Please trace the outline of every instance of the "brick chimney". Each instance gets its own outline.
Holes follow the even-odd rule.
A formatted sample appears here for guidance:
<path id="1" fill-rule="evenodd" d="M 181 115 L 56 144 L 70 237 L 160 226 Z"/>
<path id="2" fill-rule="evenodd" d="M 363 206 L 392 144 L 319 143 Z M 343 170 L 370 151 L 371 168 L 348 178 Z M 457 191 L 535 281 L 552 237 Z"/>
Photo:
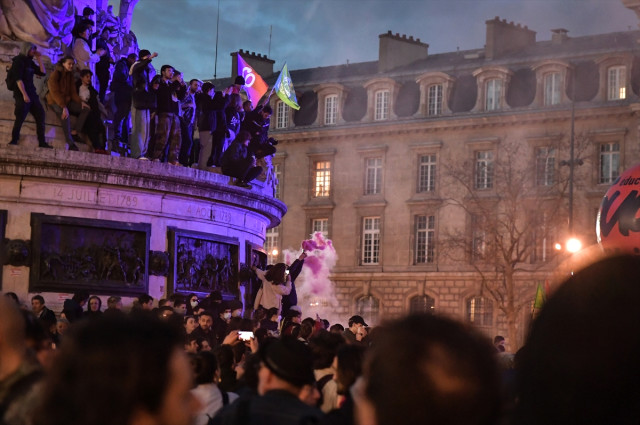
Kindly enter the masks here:
<path id="1" fill-rule="evenodd" d="M 273 68 L 275 61 L 269 58 L 265 55 L 257 54 L 254 52 L 243 51 L 242 49 L 237 52 L 231 53 L 232 61 L 232 68 L 231 77 L 234 78 L 238 75 L 237 62 L 237 56 L 239 52 L 241 56 L 249 65 L 251 65 L 258 74 L 263 78 L 267 78 L 274 73 Z"/>
<path id="2" fill-rule="evenodd" d="M 568 30 L 567 30 L 563 28 L 559 28 L 557 29 L 553 29 L 551 30 L 552 34 L 552 43 L 555 44 L 561 44 L 569 39 L 568 34 Z"/>
<path id="3" fill-rule="evenodd" d="M 498 58 L 506 54 L 512 53 L 536 43 L 536 32 L 528 29 L 528 27 L 503 20 L 496 16 L 493 20 L 486 21 L 486 34 L 485 57 L 490 60 Z"/>
<path id="4" fill-rule="evenodd" d="M 427 58 L 429 45 L 421 42 L 419 38 L 414 39 L 413 36 L 399 35 L 397 32 L 395 35 L 390 30 L 385 34 L 379 35 L 379 55 L 378 68 L 379 72 L 386 72 L 392 69 L 409 64 L 418 60 Z"/>

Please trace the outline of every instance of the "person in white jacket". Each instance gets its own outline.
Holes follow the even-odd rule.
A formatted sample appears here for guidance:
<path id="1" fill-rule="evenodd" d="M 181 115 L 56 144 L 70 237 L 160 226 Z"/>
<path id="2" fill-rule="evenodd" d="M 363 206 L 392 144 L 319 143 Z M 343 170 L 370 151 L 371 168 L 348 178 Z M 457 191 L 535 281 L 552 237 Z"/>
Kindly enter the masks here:
<path id="1" fill-rule="evenodd" d="M 105 50 L 100 48 L 94 53 L 91 49 L 89 40 L 91 25 L 88 23 L 83 23 L 80 29 L 78 36 L 74 40 L 72 48 L 72 54 L 76 61 L 79 70 L 90 69 L 93 71 L 94 65 L 99 61 L 101 56 L 105 54 Z"/>
<path id="2" fill-rule="evenodd" d="M 284 263 L 278 263 L 266 272 L 255 267 L 251 267 L 262 282 L 262 285 L 257 294 L 254 304 L 254 310 L 258 310 L 261 305 L 263 309 L 277 308 L 280 315 L 282 304 L 282 296 L 291 294 L 291 280 Z"/>

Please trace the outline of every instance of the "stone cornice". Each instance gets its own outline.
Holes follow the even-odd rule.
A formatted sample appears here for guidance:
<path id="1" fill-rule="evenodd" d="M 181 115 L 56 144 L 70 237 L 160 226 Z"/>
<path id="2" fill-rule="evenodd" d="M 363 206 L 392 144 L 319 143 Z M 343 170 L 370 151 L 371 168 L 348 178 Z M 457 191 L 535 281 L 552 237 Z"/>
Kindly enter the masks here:
<path id="1" fill-rule="evenodd" d="M 61 150 L 27 149 L 20 147 L 11 147 L 1 146 L 0 151 L 0 176 L 14 176 L 36 178 L 46 181 L 61 181 L 137 189 L 155 192 L 161 192 L 166 195 L 185 196 L 200 200 L 239 206 L 268 217 L 272 227 L 278 225 L 287 210 L 285 204 L 275 198 L 227 184 L 230 177 L 219 174 L 188 168 L 171 166 L 166 164 L 140 161 L 132 159 Z"/>
<path id="2" fill-rule="evenodd" d="M 413 135 L 429 134 L 432 138 L 434 133 L 456 130 L 470 130 L 508 127 L 567 121 L 571 119 L 571 105 L 556 108 L 511 110 L 492 113 L 469 113 L 443 117 L 432 118 L 424 117 L 378 122 L 368 122 L 350 123 L 337 126 L 311 126 L 292 129 L 285 132 L 271 131 L 272 135 L 284 143 L 291 142 L 300 142 L 311 143 L 320 141 L 365 138 L 384 136 Z M 638 103 L 621 103 L 603 102 L 596 108 L 591 101 L 586 107 L 576 103 L 576 121 L 599 119 L 613 117 L 618 118 L 624 115 L 633 115 L 639 110 Z"/>

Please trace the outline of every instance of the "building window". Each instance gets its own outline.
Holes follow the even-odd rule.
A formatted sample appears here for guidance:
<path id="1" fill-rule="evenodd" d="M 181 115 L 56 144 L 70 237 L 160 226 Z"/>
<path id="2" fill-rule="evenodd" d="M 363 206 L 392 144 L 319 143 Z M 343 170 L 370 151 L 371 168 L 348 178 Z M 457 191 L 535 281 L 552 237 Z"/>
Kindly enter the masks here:
<path id="1" fill-rule="evenodd" d="M 278 226 L 273 228 L 267 229 L 264 247 L 267 254 L 267 260 L 268 264 L 274 264 L 278 262 L 279 255 L 279 251 L 278 247 L 279 243 L 279 230 Z"/>
<path id="2" fill-rule="evenodd" d="M 322 233 L 323 237 L 327 240 L 329 233 L 329 219 L 327 218 L 318 218 L 312 220 L 312 232 L 314 235 L 317 231 L 318 232 Z"/>
<path id="3" fill-rule="evenodd" d="M 276 108 L 276 128 L 279 129 L 287 128 L 289 125 L 289 107 L 283 101 L 278 101 Z"/>
<path id="4" fill-rule="evenodd" d="M 475 297 L 468 300 L 467 301 L 466 309 L 467 307 L 466 315 L 467 321 L 470 323 L 480 327 L 491 327 L 493 324 L 493 303 L 489 300 L 483 297 Z"/>
<path id="5" fill-rule="evenodd" d="M 547 262 L 551 260 L 556 252 L 555 246 L 555 237 L 553 230 L 548 223 L 549 219 L 545 217 L 543 223 L 535 228 L 533 232 L 534 242 L 533 262 Z"/>
<path id="6" fill-rule="evenodd" d="M 426 295 L 412 297 L 410 300 L 409 310 L 410 314 L 433 313 L 435 309 L 435 300 L 431 297 L 425 294 Z"/>
<path id="7" fill-rule="evenodd" d="M 436 163 L 436 154 L 431 154 L 429 155 L 421 155 L 419 158 L 418 183 L 417 188 L 417 192 L 421 193 L 424 192 L 433 192 L 435 189 Z"/>
<path id="8" fill-rule="evenodd" d="M 472 261 L 476 261 L 481 260 L 485 257 L 486 253 L 486 242 L 487 244 L 486 231 L 484 225 L 484 221 L 482 217 L 477 215 L 472 215 L 471 218 L 472 237 L 471 244 L 471 253 Z"/>
<path id="9" fill-rule="evenodd" d="M 415 255 L 414 264 L 426 264 L 434 262 L 435 229 L 435 216 L 416 216 L 415 223 Z"/>
<path id="10" fill-rule="evenodd" d="M 380 217 L 364 217 L 363 220 L 362 245 L 362 264 L 371 265 L 379 264 L 380 236 Z"/>
<path id="11" fill-rule="evenodd" d="M 275 164 L 273 165 L 276 182 L 274 190 L 274 197 L 278 199 L 282 199 L 281 181 L 282 177 L 282 169 L 281 164 Z"/>
<path id="12" fill-rule="evenodd" d="M 434 116 L 442 114 L 443 84 L 435 84 L 428 87 L 428 108 L 427 112 L 428 116 Z"/>
<path id="13" fill-rule="evenodd" d="M 373 326 L 378 323 L 379 319 L 380 309 L 380 303 L 379 299 L 371 295 L 368 295 L 360 297 L 356 300 L 356 311 L 358 315 L 362 316 L 365 321 L 369 326 Z"/>
<path id="14" fill-rule="evenodd" d="M 608 69 L 608 100 L 617 100 L 626 98 L 626 68 L 623 66 L 616 66 Z"/>
<path id="15" fill-rule="evenodd" d="M 331 166 L 331 161 L 318 161 L 314 163 L 314 178 L 313 197 L 328 197 L 330 194 Z"/>
<path id="16" fill-rule="evenodd" d="M 554 184 L 555 176 L 555 148 L 541 147 L 536 150 L 536 186 L 550 186 Z"/>
<path id="17" fill-rule="evenodd" d="M 501 97 L 502 81 L 499 79 L 491 79 L 486 82 L 486 86 L 485 94 L 486 96 L 485 101 L 485 111 L 492 111 L 500 109 L 500 101 Z"/>
<path id="18" fill-rule="evenodd" d="M 382 158 L 378 157 L 379 158 L 367 158 L 365 161 L 365 195 L 380 194 L 382 185 Z"/>
<path id="19" fill-rule="evenodd" d="M 620 155 L 620 150 L 619 143 L 605 143 L 600 145 L 600 167 L 599 184 L 609 184 L 614 182 L 619 175 Z"/>
<path id="20" fill-rule="evenodd" d="M 544 105 L 547 106 L 557 105 L 560 104 L 561 98 L 561 74 L 557 72 L 555 73 L 550 73 L 545 75 L 544 80 Z"/>
<path id="21" fill-rule="evenodd" d="M 375 111 L 374 118 L 376 121 L 383 120 L 387 120 L 389 117 L 389 104 L 390 94 L 389 90 L 380 90 L 375 93 Z"/>
<path id="22" fill-rule="evenodd" d="M 494 171 L 493 157 L 494 157 L 493 151 L 477 151 L 475 155 L 475 180 L 474 185 L 475 189 L 489 189 L 493 187 Z"/>
<path id="23" fill-rule="evenodd" d="M 335 125 L 337 121 L 337 105 L 338 95 L 330 95 L 325 97 L 325 125 Z"/>

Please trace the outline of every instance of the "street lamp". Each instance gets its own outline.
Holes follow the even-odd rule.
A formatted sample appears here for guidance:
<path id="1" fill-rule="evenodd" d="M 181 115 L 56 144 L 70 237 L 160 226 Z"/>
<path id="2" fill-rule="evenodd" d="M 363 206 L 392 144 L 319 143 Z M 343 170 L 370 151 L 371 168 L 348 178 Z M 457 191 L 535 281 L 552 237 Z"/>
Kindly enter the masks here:
<path id="1" fill-rule="evenodd" d="M 572 85 L 571 110 L 570 144 L 570 158 L 568 161 L 564 160 L 560 162 L 560 166 L 569 166 L 569 219 L 568 223 L 570 239 L 567 242 L 566 247 L 569 252 L 576 252 L 580 250 L 582 246 L 581 242 L 573 236 L 574 234 L 573 208 L 574 200 L 574 169 L 575 165 L 583 165 L 583 159 L 575 159 L 575 98 L 576 88 L 575 68 L 571 68 L 571 75 L 572 77 L 571 81 Z"/>

